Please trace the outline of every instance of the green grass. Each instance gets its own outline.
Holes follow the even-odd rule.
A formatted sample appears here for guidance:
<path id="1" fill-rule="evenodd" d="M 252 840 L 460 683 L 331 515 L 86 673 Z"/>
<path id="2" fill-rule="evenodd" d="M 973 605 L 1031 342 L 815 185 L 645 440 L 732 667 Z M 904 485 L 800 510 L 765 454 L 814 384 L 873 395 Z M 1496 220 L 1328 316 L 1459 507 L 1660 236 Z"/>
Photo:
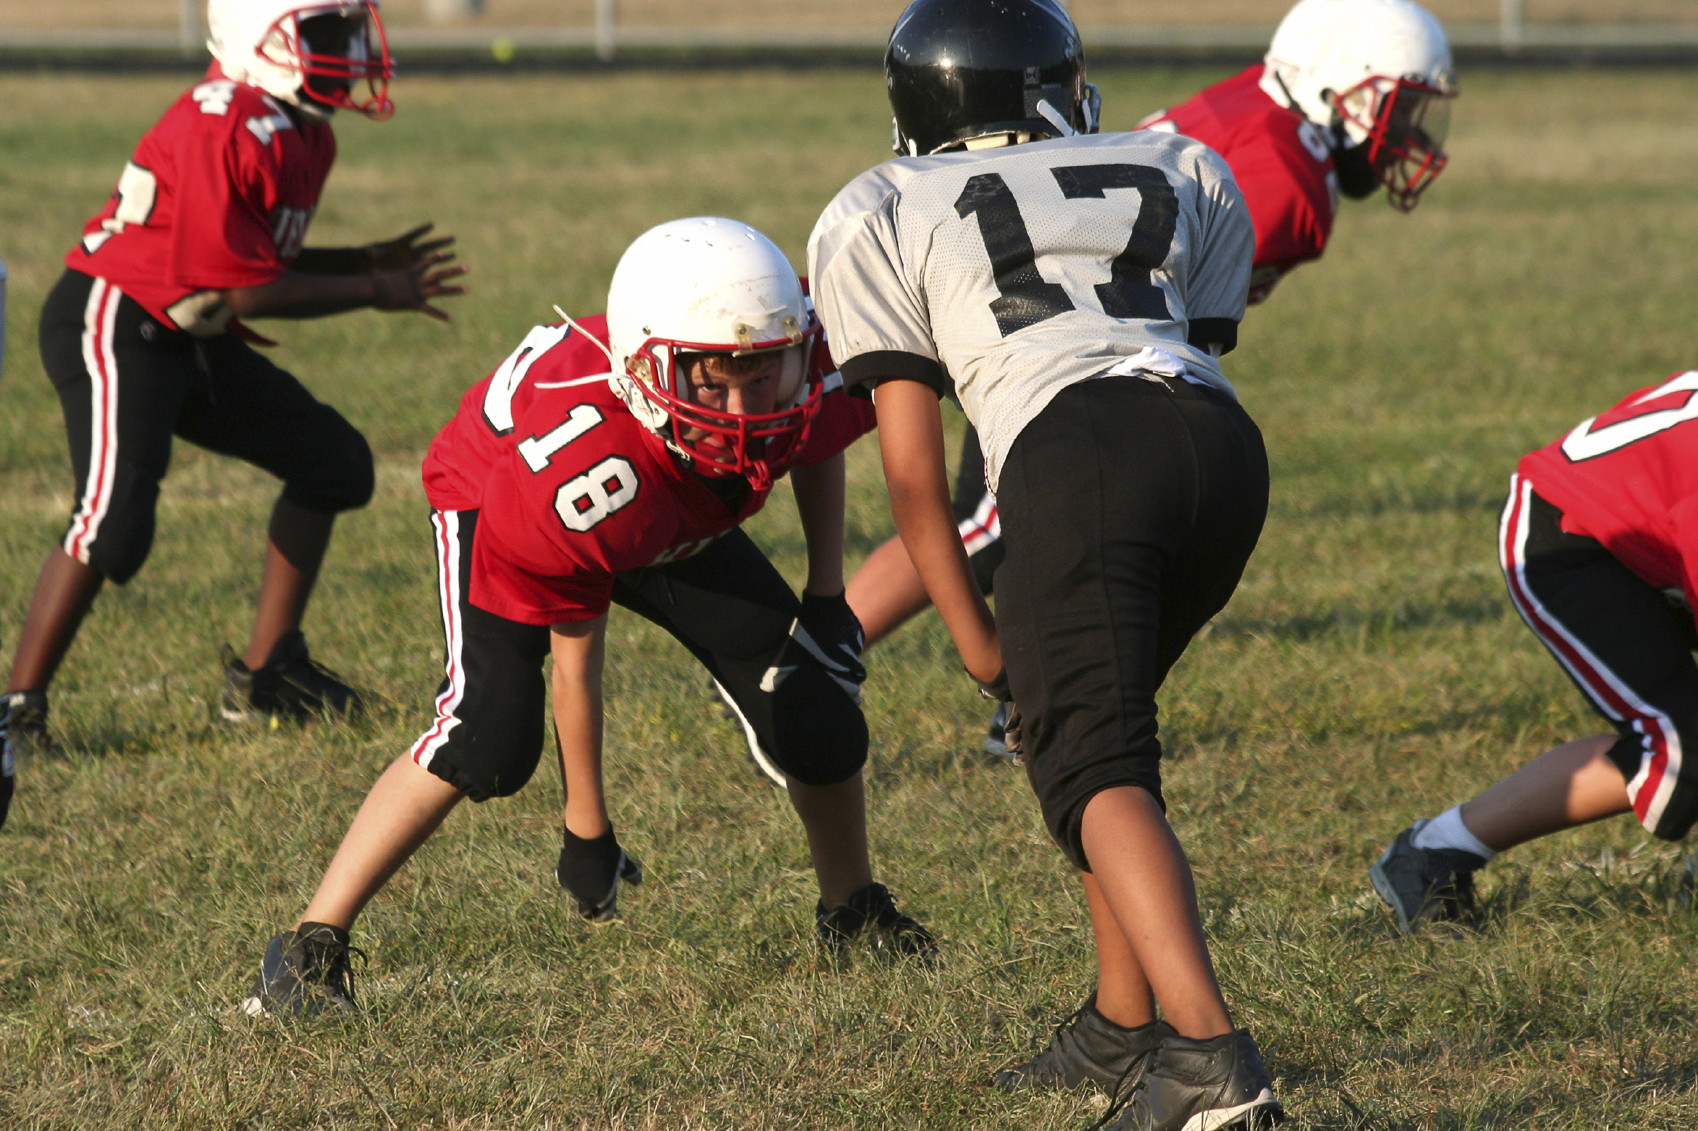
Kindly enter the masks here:
<path id="1" fill-rule="evenodd" d="M 844 180 L 884 157 L 887 113 L 874 75 L 757 73 L 402 82 L 391 124 L 347 123 L 314 242 L 363 241 L 428 217 L 459 236 L 474 286 L 450 326 L 376 313 L 272 327 L 280 359 L 369 433 L 380 459 L 377 499 L 342 523 L 307 627 L 317 652 L 397 703 L 360 728 L 238 732 L 212 721 L 219 642 L 245 639 L 271 485 L 247 470 L 183 447 L 164 490 L 154 558 L 131 586 L 104 594 L 55 687 L 54 720 L 76 757 L 27 767 L 0 848 L 0 1125 L 23 1127 L 864 1128 L 1071 1127 L 1091 1119 L 1089 1101 L 1001 1097 L 984 1086 L 991 1071 L 1032 1050 L 1090 986 L 1085 910 L 1020 776 L 975 754 L 984 716 L 935 617 L 926 617 L 870 655 L 871 811 L 878 871 L 948 942 L 938 970 L 826 967 L 810 943 L 813 885 L 796 821 L 710 706 L 688 657 L 640 620 L 616 613 L 610 632 L 608 769 L 615 822 L 650 874 L 615 926 L 588 929 L 552 886 L 559 788 L 546 770 L 521 797 L 461 810 L 374 903 L 355 933 L 369 957 L 360 1016 L 303 1026 L 250 1021 L 233 1010 L 268 936 L 297 915 L 367 786 L 426 722 L 439 648 L 418 461 L 435 427 L 552 304 L 593 313 L 622 246 L 649 224 L 695 212 L 727 212 L 762 226 L 799 261 L 813 217 Z M 1164 695 L 1170 813 L 1196 867 L 1204 914 L 1228 998 L 1257 1035 L 1299 1126 L 1374 1129 L 1678 1129 L 1698 1124 L 1694 1061 L 1697 921 L 1678 896 L 1682 854 L 1623 819 L 1516 850 L 1488 873 L 1483 931 L 1401 939 L 1366 885 L 1366 865 L 1395 831 L 1598 723 L 1508 608 L 1494 562 L 1495 514 L 1516 457 L 1632 389 L 1691 363 L 1698 77 L 1686 72 L 1471 73 L 1456 117 L 1452 166 L 1413 217 L 1374 203 L 1347 207 L 1326 260 L 1298 271 L 1248 322 L 1227 370 L 1266 432 L 1274 466 L 1274 510 L 1239 595 L 1180 665 Z M 12 647 L 35 571 L 71 501 L 59 412 L 32 350 L 36 310 L 80 224 L 108 192 L 133 142 L 177 91 L 172 80 L 0 76 L 0 249 L 11 271 L 11 347 L 0 392 L 0 640 Z M 1176 100 L 1220 71 L 1101 73 L 1112 127 Z M 858 559 L 889 533 L 873 449 L 852 451 L 851 553 Z M 802 565 L 798 526 L 784 492 L 751 528 L 794 578 Z"/>

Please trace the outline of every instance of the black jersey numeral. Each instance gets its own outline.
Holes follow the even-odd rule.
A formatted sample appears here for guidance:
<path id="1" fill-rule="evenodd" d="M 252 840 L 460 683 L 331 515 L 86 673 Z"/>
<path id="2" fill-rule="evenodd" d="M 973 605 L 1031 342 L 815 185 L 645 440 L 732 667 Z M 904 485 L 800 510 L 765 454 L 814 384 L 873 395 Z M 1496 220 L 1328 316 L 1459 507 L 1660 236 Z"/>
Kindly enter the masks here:
<path id="1" fill-rule="evenodd" d="M 1141 204 L 1126 248 L 1111 262 L 1111 280 L 1094 288 L 1105 313 L 1113 317 L 1169 321 L 1172 317 L 1162 290 L 1150 281 L 1151 271 L 1160 267 L 1169 254 L 1177 226 L 1178 196 L 1162 172 L 1152 167 L 1116 164 L 1063 167 L 1051 170 L 1065 197 L 1105 199 L 1106 189 L 1138 189 Z"/>
<path id="2" fill-rule="evenodd" d="M 991 265 L 999 297 L 989 304 L 1002 337 L 1076 308 L 1061 285 L 1046 282 L 1036 269 L 1034 248 L 1013 193 L 998 173 L 971 176 L 953 207 L 961 218 L 976 214 L 980 233 Z"/>
<path id="3" fill-rule="evenodd" d="M 1067 199 L 1106 199 L 1107 189 L 1137 189 L 1141 199 L 1127 246 L 1110 262 L 1110 280 L 1093 288 L 1105 313 L 1114 318 L 1172 320 L 1164 293 L 1149 278 L 1169 255 L 1178 219 L 1178 196 L 1160 169 L 1136 165 L 1114 164 L 1063 167 L 1050 170 Z M 1077 308 L 1062 285 L 1045 281 L 1036 268 L 1036 253 L 1015 197 L 1000 174 L 988 173 L 970 177 L 953 207 L 960 218 L 975 215 L 999 295 L 989 305 L 1003 337 Z"/>

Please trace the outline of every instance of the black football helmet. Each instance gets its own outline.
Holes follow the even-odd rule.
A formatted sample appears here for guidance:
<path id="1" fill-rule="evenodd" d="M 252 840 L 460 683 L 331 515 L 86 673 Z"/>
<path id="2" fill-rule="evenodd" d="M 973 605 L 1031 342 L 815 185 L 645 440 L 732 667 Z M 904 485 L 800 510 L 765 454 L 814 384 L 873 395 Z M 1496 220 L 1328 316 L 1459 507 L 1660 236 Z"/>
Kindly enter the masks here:
<path id="1" fill-rule="evenodd" d="M 887 91 L 893 111 L 895 152 L 905 157 L 964 147 L 971 140 L 1005 134 L 1015 141 L 1097 132 L 1099 99 L 1095 87 L 1086 83 L 1081 38 L 1072 20 L 1056 0 L 913 0 L 897 19 L 884 57 Z"/>

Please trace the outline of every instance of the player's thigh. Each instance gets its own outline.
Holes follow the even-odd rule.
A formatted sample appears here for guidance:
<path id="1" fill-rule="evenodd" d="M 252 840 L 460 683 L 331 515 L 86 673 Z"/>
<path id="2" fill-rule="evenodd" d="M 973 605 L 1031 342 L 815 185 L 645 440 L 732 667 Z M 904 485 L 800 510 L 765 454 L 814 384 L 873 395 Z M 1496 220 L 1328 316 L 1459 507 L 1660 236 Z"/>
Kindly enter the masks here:
<path id="1" fill-rule="evenodd" d="M 1165 572 L 1161 598 L 1162 618 L 1158 635 L 1158 685 L 1201 628 L 1229 601 L 1258 542 L 1266 517 L 1269 495 L 1269 473 L 1265 447 L 1258 428 L 1244 410 L 1225 395 L 1194 387 L 1176 390 L 1176 405 L 1185 419 L 1196 468 L 1196 500 L 1190 528 L 1175 558 Z"/>
<path id="2" fill-rule="evenodd" d="M 76 502 L 64 541 L 65 551 L 116 581 L 126 580 L 141 565 L 151 545 L 159 483 L 169 467 L 173 430 L 182 405 L 199 377 L 191 344 L 183 334 L 165 329 L 133 301 L 103 281 L 67 271 L 47 298 L 39 329 L 42 360 L 62 405 L 76 485 Z"/>
<path id="3" fill-rule="evenodd" d="M 680 561 L 619 573 L 614 582 L 614 601 L 665 628 L 711 670 L 766 666 L 783 645 L 801 605 L 789 585 L 744 531 L 735 528 L 701 552 Z"/>
<path id="4" fill-rule="evenodd" d="M 475 607 L 469 599 L 477 511 L 447 511 L 432 514 L 433 545 L 438 569 L 438 597 L 445 645 L 444 678 L 436 694 L 434 722 L 410 749 L 412 760 L 477 801 L 518 791 L 533 775 L 543 749 L 546 702 L 542 665 L 550 647 L 548 627 L 517 623 Z"/>
<path id="5" fill-rule="evenodd" d="M 231 334 L 200 344 L 208 380 L 182 406 L 177 433 L 196 445 L 258 466 L 285 482 L 290 500 L 315 511 L 334 512 L 364 505 L 373 489 L 373 460 L 365 438 L 339 412 L 317 399 L 292 375 Z"/>
<path id="6" fill-rule="evenodd" d="M 1027 770 L 1053 836 L 1077 865 L 1085 866 L 1077 828 L 1085 805 L 1100 789 L 1136 784 L 1160 799 L 1156 696 L 1163 670 L 1159 662 L 1163 577 L 1186 538 L 1196 489 L 1181 427 L 1166 390 L 1135 379 L 1089 381 L 1064 391 L 1016 439 L 1002 470 L 998 493 L 1007 556 L 998 575 L 997 618 L 1010 687 L 1024 715 Z"/>
<path id="7" fill-rule="evenodd" d="M 1648 830 L 1665 839 L 1682 838 L 1698 818 L 1698 671 L 1691 653 L 1690 613 L 1673 606 L 1664 594 L 1638 577 L 1596 541 L 1561 530 L 1561 513 L 1518 480 L 1518 495 L 1507 510 L 1500 547 L 1511 596 L 1518 612 L 1594 707 L 1615 725 L 1620 739 L 1608 752 L 1626 779 L 1635 811 Z"/>
<path id="8" fill-rule="evenodd" d="M 705 551 L 682 561 L 617 575 L 612 599 L 664 628 L 689 649 L 725 691 L 764 761 L 791 777 L 811 785 L 831 785 L 855 775 L 864 763 L 869 739 L 860 707 L 805 649 L 784 650 L 801 605 L 787 583 L 743 531 L 734 529 Z"/>

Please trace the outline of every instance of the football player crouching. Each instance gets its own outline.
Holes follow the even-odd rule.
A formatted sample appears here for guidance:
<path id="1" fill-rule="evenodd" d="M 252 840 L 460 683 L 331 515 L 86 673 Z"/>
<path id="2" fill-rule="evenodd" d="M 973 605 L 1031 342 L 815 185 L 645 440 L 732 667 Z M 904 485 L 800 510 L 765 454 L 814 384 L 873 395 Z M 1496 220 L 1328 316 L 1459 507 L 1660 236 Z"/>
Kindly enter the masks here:
<path id="1" fill-rule="evenodd" d="M 104 209 L 88 221 L 42 311 L 39 341 L 45 368 L 61 400 L 77 486 L 68 528 L 42 565 L 0 706 L 0 754 L 6 759 L 56 750 L 48 725 L 48 687 L 105 582 L 124 584 L 142 567 L 152 547 L 157 499 L 175 438 L 257 465 L 283 482 L 271 515 L 257 613 L 244 654 L 225 656 L 221 713 L 232 721 L 262 722 L 357 713 L 358 693 L 311 659 L 299 627 L 338 513 L 364 506 L 373 490 L 372 452 L 358 429 L 252 346 L 268 343 L 244 324 L 253 318 L 314 318 L 362 308 L 416 311 L 447 320 L 432 300 L 461 293 L 448 238 L 427 239 L 428 223 L 393 239 L 343 249 L 302 246 L 337 150 L 329 118 L 340 108 L 384 119 L 394 111 L 386 90 L 392 67 L 373 0 L 208 0 L 211 63 L 204 80 L 185 91 L 138 143 Z"/>
<path id="2" fill-rule="evenodd" d="M 760 232 L 730 219 L 691 218 L 654 227 L 627 248 L 613 275 L 605 317 L 537 327 L 492 375 L 471 388 L 425 458 L 424 479 L 433 514 L 447 659 L 433 725 L 383 773 L 363 804 L 300 921 L 271 940 L 245 1009 L 251 1013 L 352 1008 L 348 930 L 360 910 L 459 802 L 513 795 L 533 776 L 544 743 L 544 658 L 554 658 L 551 691 L 566 798 L 557 880 L 590 920 L 614 916 L 622 884 L 640 882 L 641 870 L 616 839 L 603 791 L 601 674 L 609 605 L 618 604 L 665 628 L 699 660 L 726 693 L 771 769 L 781 771 L 808 840 L 820 889 L 815 922 L 822 946 L 837 952 L 859 935 L 897 955 L 930 956 L 935 942 L 873 879 L 867 854 L 862 770 L 869 737 L 859 706 L 860 631 L 843 598 L 844 447 L 872 427 L 872 414 L 839 391 L 799 278 L 781 251 Z M 799 599 L 739 525 L 764 505 L 775 479 L 790 472 L 808 550 L 808 581 Z"/>

